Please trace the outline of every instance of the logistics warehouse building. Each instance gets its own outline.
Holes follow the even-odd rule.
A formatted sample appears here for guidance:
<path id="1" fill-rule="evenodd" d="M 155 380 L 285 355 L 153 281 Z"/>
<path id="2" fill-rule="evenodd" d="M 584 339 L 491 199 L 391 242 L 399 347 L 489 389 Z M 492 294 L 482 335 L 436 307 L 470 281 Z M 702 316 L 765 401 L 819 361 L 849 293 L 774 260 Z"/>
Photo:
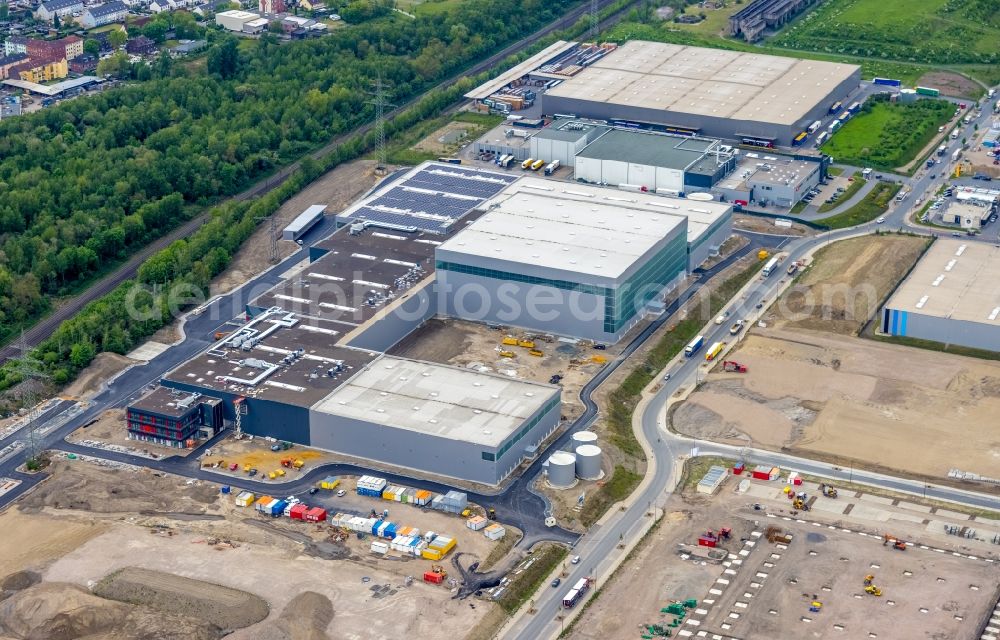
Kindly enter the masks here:
<path id="1" fill-rule="evenodd" d="M 461 232 L 435 249 L 438 292 L 444 315 L 479 321 L 506 324 L 557 334 L 615 342 L 642 318 L 645 308 L 687 275 L 691 262 L 704 260 L 711 245 L 717 248 L 731 233 L 731 207 L 722 203 L 689 201 L 641 193 L 523 178 L 488 203 L 488 211 Z"/>
<path id="2" fill-rule="evenodd" d="M 310 445 L 363 460 L 493 485 L 499 484 L 560 425 L 560 386 L 390 356 L 384 353 L 435 314 L 490 321 L 567 336 L 617 341 L 672 286 L 730 235 L 731 208 L 723 203 L 695 201 L 479 170 L 440 163 L 425 163 L 336 216 L 346 226 L 309 248 L 311 261 L 246 305 L 247 321 L 162 377 L 161 384 L 178 393 L 158 391 L 130 405 L 128 415 L 131 437 L 177 445 L 201 433 L 215 433 L 224 428 Z M 521 309 L 510 317 L 465 310 L 462 297 L 468 293 L 505 304 L 512 302 Z M 577 299 L 552 304 L 552 294 L 575 294 Z M 533 303 L 540 302 L 545 318 L 529 313 Z"/>
<path id="3" fill-rule="evenodd" d="M 844 99 L 860 86 L 860 67 L 852 65 L 642 41 L 629 41 L 540 95 L 542 108 L 545 114 L 572 114 L 582 117 L 629 121 L 690 130 L 709 136 L 728 138 L 756 137 L 787 145 L 812 122 L 827 114 L 830 105 Z"/>
<path id="4" fill-rule="evenodd" d="M 881 315 L 881 329 L 884 334 L 922 339 L 1000 352 L 1000 248 L 984 243 L 938 238 L 886 303 Z"/>
<path id="5" fill-rule="evenodd" d="M 560 387 L 419 361 L 397 358 L 337 344 L 333 323 L 302 317 L 277 308 L 258 315 L 236 333 L 222 339 L 206 352 L 168 373 L 161 382 L 166 387 L 189 392 L 194 405 L 220 401 L 227 421 L 244 432 L 313 446 L 359 458 L 492 485 L 498 484 L 560 424 Z M 145 423 L 162 424 L 155 419 L 165 412 L 154 407 L 154 397 L 162 391 L 129 407 L 129 419 L 138 433 Z"/>

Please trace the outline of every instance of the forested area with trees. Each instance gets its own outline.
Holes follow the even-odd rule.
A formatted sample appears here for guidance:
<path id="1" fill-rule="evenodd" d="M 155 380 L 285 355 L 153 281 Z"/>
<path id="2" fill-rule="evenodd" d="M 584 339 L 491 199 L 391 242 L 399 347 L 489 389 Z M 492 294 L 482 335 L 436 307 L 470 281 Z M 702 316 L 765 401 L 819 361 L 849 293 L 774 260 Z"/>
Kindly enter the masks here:
<path id="1" fill-rule="evenodd" d="M 101 269 L 160 236 L 220 197 L 231 195 L 335 135 L 371 118 L 366 92 L 378 75 L 392 87 L 391 100 L 399 104 L 439 80 L 552 19 L 570 4 L 569 0 L 544 3 L 533 0 L 467 0 L 450 12 L 415 20 L 396 15 L 342 29 L 328 37 L 279 45 L 267 37 L 244 51 L 232 36 L 212 34 L 205 72 L 194 72 L 166 60 L 153 62 L 148 81 L 65 102 L 40 112 L 0 122 L 0 304 L 0 341 L 45 312 L 51 297 L 72 292 Z"/>
<path id="2" fill-rule="evenodd" d="M 452 14 L 345 29 L 334 37 L 280 46 L 262 40 L 257 50 L 245 54 L 227 37 L 211 45 L 206 76 L 187 76 L 182 72 L 77 101 L 0 126 L 0 187 L 17 196 L 0 204 L 0 310 L 0 327 L 10 327 L 12 319 L 43 312 L 45 296 L 72 288 L 71 274 L 78 280 L 166 231 L 218 196 L 235 193 L 251 181 L 332 136 L 370 118 L 365 92 L 376 75 L 391 84 L 396 103 L 546 21 L 566 8 L 551 3 L 544 10 L 530 1 L 500 0 L 488 6 L 508 5 L 507 13 L 486 10 L 486 0 L 470 0 Z M 261 199 L 214 207 L 209 224 L 145 262 L 136 281 L 125 283 L 66 322 L 33 352 L 59 385 L 71 379 L 101 351 L 125 353 L 172 319 L 177 306 L 192 303 L 172 295 L 179 291 L 204 293 L 211 279 L 223 269 L 260 220 L 321 173 L 368 150 L 372 133 L 353 138 L 319 161 L 306 157 L 290 179 Z M 386 125 L 389 136 L 446 108 L 482 78 L 464 78 L 443 91 L 431 92 Z M 19 382 L 20 375 L 0 367 L 0 391 Z"/>

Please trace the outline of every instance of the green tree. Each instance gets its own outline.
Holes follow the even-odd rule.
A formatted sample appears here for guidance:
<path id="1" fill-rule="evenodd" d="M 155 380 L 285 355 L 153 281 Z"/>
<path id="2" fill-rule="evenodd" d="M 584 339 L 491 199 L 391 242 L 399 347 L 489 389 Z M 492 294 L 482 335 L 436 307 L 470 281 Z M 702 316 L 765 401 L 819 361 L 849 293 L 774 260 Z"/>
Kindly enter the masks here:
<path id="1" fill-rule="evenodd" d="M 96 354 L 96 350 L 94 346 L 90 341 L 76 343 L 72 346 L 69 359 L 71 364 L 77 369 L 81 369 L 87 366 L 93 359 Z"/>
<path id="2" fill-rule="evenodd" d="M 87 38 L 84 43 L 84 52 L 87 54 L 92 55 L 96 57 L 100 55 L 101 47 L 100 42 L 91 38 Z"/>
<path id="3" fill-rule="evenodd" d="M 7 2 L 2 2 L 4 3 L 0 3 L 0 21 L 4 21 L 8 20 L 10 15 L 9 6 Z"/>
<path id="4" fill-rule="evenodd" d="M 161 43 L 165 40 L 165 36 L 169 26 L 164 21 L 160 21 L 151 21 L 142 28 L 141 33 L 157 43 Z"/>
<path id="5" fill-rule="evenodd" d="M 108 40 L 110 45 L 116 50 L 123 46 L 127 41 L 128 37 L 124 29 L 114 29 L 108 32 Z"/>
<path id="6" fill-rule="evenodd" d="M 61 25 L 60 16 L 57 14 L 53 16 L 53 28 L 58 31 L 60 29 Z"/>
<path id="7" fill-rule="evenodd" d="M 236 39 L 228 35 L 222 43 L 212 48 L 208 57 L 207 66 L 210 73 L 219 75 L 222 79 L 226 79 L 234 77 L 238 71 L 239 61 L 239 53 Z"/>

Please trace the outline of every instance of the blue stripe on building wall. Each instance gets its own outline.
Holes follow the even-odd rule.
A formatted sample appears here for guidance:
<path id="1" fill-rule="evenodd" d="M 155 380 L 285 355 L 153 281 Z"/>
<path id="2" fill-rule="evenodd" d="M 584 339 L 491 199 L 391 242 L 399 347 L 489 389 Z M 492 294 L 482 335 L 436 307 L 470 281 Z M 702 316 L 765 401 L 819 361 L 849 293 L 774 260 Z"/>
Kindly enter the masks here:
<path id="1" fill-rule="evenodd" d="M 900 323 L 900 330 L 898 335 L 903 336 L 907 336 L 907 328 L 908 312 L 904 311 L 899 312 L 901 318 Z"/>
<path id="2" fill-rule="evenodd" d="M 897 310 L 891 310 L 891 328 L 890 335 L 897 335 L 899 315 Z"/>

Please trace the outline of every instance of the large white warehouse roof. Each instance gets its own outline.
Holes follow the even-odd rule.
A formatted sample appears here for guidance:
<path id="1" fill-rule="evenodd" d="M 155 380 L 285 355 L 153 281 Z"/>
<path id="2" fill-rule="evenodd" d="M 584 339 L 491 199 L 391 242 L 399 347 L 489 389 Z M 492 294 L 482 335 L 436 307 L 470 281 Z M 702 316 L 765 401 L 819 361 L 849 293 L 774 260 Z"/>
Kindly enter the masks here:
<path id="1" fill-rule="evenodd" d="M 990 324 L 1000 328 L 1000 248 L 981 242 L 946 239 L 938 239 L 924 255 L 886 304 L 887 308 L 930 316 Z"/>
<path id="2" fill-rule="evenodd" d="M 313 407 L 316 411 L 446 438 L 496 447 L 523 426 L 524 422 L 554 398 L 558 402 L 559 391 L 556 387 L 426 362 L 383 356 L 371 364 Z"/>
<path id="3" fill-rule="evenodd" d="M 690 227 L 688 237 L 689 242 L 731 210 L 729 205 L 717 202 L 701 202 L 609 188 L 526 177 L 516 182 L 488 203 L 488 212 L 438 248 L 439 254 L 462 254 L 611 279 L 620 277 L 661 240 L 688 218 Z"/>
<path id="4" fill-rule="evenodd" d="M 841 83 L 857 73 L 858 66 L 845 64 L 634 40 L 628 42 L 549 91 L 546 95 L 746 121 L 755 121 L 791 125 L 801 119 Z"/>

